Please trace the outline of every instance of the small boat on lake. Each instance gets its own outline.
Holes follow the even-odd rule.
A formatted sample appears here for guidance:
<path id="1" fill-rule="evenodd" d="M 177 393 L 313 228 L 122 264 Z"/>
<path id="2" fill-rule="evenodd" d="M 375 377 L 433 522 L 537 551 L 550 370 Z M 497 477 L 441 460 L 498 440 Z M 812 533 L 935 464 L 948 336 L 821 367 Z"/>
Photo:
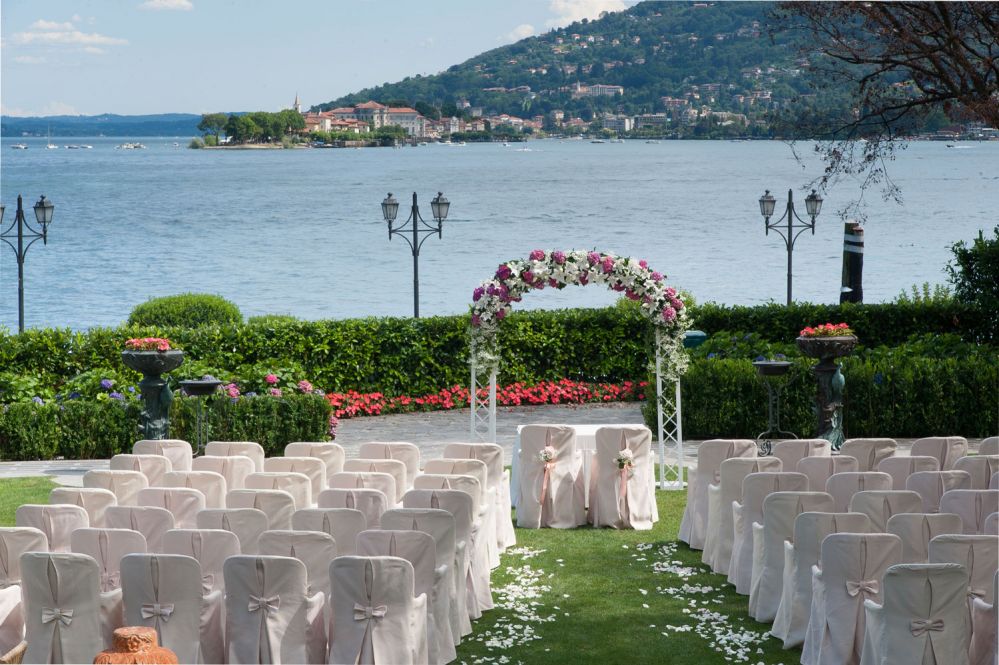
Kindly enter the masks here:
<path id="1" fill-rule="evenodd" d="M 24 150 L 28 149 L 28 145 L 21 143 L 17 143 L 19 144 L 13 144 L 10 148 L 17 150 Z"/>

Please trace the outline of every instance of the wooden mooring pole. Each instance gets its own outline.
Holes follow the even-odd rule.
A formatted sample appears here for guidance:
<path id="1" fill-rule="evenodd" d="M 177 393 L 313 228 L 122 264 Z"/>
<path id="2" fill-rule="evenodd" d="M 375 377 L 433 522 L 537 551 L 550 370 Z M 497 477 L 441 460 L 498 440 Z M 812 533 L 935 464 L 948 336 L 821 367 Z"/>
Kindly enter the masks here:
<path id="1" fill-rule="evenodd" d="M 864 247 L 864 230 L 860 223 L 855 221 L 848 221 L 845 225 L 840 303 L 848 302 L 863 303 L 863 289 L 862 282 Z"/>

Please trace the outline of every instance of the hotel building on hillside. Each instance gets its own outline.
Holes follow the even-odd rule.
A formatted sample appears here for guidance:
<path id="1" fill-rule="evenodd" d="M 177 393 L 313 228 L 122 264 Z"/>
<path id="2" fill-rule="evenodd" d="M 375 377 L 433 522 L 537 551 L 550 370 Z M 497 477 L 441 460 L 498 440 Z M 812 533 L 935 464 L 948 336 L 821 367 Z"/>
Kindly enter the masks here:
<path id="1" fill-rule="evenodd" d="M 406 107 L 396 108 L 386 106 L 373 101 L 369 101 L 350 107 L 339 107 L 326 112 L 336 119 L 362 121 L 376 130 L 382 127 L 396 125 L 401 126 L 409 136 L 424 137 L 426 133 L 426 118 L 414 109 Z"/>

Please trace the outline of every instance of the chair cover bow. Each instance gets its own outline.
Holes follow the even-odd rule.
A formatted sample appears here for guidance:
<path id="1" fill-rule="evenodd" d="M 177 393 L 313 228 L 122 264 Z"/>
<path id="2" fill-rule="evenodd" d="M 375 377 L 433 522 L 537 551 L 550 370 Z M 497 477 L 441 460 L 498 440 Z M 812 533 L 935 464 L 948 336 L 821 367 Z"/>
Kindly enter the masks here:
<path id="1" fill-rule="evenodd" d="M 984 598 L 987 594 L 985 589 L 978 588 L 974 588 L 969 585 L 967 592 L 968 595 L 975 598 Z"/>
<path id="2" fill-rule="evenodd" d="M 120 587 L 121 586 L 120 577 L 120 571 L 110 572 L 105 570 L 101 572 L 100 579 L 100 587 L 102 592 L 111 591 Z"/>
<path id="3" fill-rule="evenodd" d="M 261 597 L 250 595 L 250 599 L 248 605 L 248 611 L 255 612 L 264 609 L 269 615 L 277 612 L 280 606 L 280 599 L 277 595 L 270 597 Z"/>
<path id="4" fill-rule="evenodd" d="M 174 610 L 174 604 L 170 603 L 146 603 L 141 606 L 141 615 L 143 619 L 148 619 L 154 617 L 160 617 L 164 622 L 168 621 Z"/>
<path id="5" fill-rule="evenodd" d="M 910 629 L 911 633 L 914 637 L 918 637 L 929 631 L 944 631 L 944 620 L 937 618 L 939 619 L 925 619 L 915 619 L 910 622 Z"/>
<path id="6" fill-rule="evenodd" d="M 213 591 L 215 582 L 213 574 L 205 574 L 202 578 L 203 595 L 207 595 Z"/>
<path id="7" fill-rule="evenodd" d="M 58 608 L 42 608 L 42 623 L 45 624 L 50 623 L 57 620 L 65 626 L 69 626 L 72 622 L 74 610 L 70 609 L 65 610 Z"/>
<path id="8" fill-rule="evenodd" d="M 847 592 L 849 596 L 854 597 L 862 593 L 867 594 L 878 594 L 880 587 L 879 581 L 875 579 L 870 580 L 848 581 L 846 583 Z"/>
<path id="9" fill-rule="evenodd" d="M 387 607 L 385 605 L 373 606 L 365 606 L 355 603 L 354 608 L 354 621 L 363 621 L 371 619 L 380 619 L 384 617 L 387 611 Z"/>

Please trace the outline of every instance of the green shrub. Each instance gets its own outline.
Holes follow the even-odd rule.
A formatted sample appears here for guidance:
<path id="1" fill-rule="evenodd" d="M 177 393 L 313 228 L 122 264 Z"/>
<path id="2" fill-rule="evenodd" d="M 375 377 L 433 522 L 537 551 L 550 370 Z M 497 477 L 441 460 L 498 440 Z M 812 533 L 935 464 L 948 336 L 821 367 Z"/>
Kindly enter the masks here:
<path id="1" fill-rule="evenodd" d="M 203 149 L 206 145 L 204 140 L 198 137 L 196 137 L 191 139 L 188 146 L 189 149 Z"/>
<path id="2" fill-rule="evenodd" d="M 988 317 L 993 331 L 999 324 L 999 224 L 994 229 L 995 238 L 986 238 L 982 231 L 969 247 L 963 240 L 953 245 L 954 262 L 947 267 L 950 280 L 954 285 L 954 296 L 962 302 L 977 307 Z"/>
<path id="3" fill-rule="evenodd" d="M 128 324 L 134 326 L 171 326 L 196 327 L 204 325 L 237 325 L 242 323 L 242 314 L 236 305 L 217 295 L 205 294 L 188 293 L 152 299 L 135 307 L 129 316 Z"/>
<path id="4" fill-rule="evenodd" d="M 267 314 L 248 317 L 247 324 L 253 326 L 272 326 L 280 324 L 293 323 L 297 322 L 301 319 L 289 314 Z"/>
<path id="5" fill-rule="evenodd" d="M 31 402 L 23 402 L 4 406 L 0 415 L 0 458 L 7 460 L 31 460 L 50 459 L 60 453 L 61 433 L 59 426 L 59 406 L 53 403 L 41 405 Z"/>

